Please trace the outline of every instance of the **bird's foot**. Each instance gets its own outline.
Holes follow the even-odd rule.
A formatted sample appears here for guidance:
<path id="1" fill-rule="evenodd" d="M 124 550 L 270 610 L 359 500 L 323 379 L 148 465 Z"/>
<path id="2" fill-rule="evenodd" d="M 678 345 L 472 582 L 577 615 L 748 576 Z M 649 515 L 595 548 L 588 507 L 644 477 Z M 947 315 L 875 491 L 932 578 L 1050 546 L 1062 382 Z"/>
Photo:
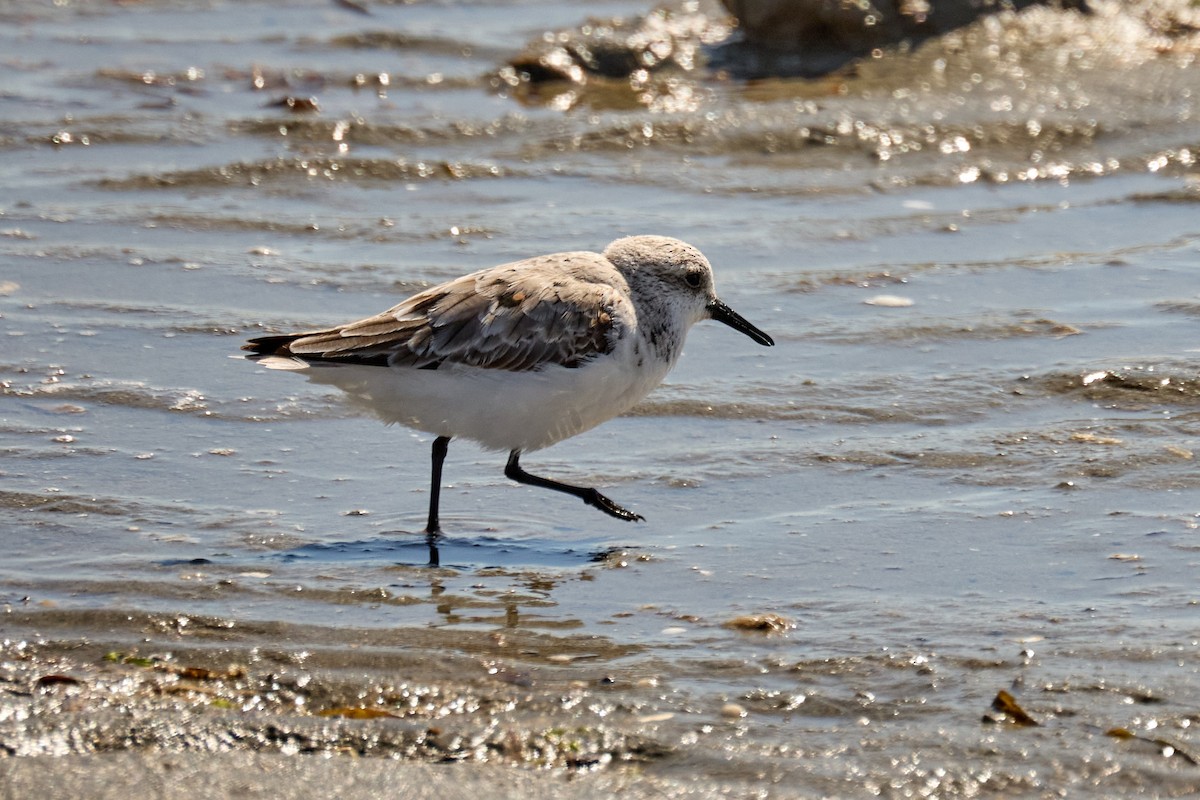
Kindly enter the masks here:
<path id="1" fill-rule="evenodd" d="M 591 488 L 583 498 L 585 503 L 594 507 L 613 517 L 627 521 L 644 521 L 644 517 L 628 510 L 619 505 L 604 495 Z"/>

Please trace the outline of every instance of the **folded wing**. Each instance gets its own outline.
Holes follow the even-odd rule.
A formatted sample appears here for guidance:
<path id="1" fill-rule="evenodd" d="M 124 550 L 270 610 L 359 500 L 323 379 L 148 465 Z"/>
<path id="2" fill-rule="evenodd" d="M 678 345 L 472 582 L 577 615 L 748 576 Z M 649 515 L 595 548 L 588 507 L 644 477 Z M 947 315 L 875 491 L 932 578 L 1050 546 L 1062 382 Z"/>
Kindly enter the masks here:
<path id="1" fill-rule="evenodd" d="M 575 367 L 600 354 L 610 352 L 632 322 L 634 312 L 620 283 L 624 280 L 596 253 L 556 255 L 555 270 L 547 270 L 544 258 L 484 270 L 423 291 L 378 315 L 336 328 L 292 334 L 267 336 L 251 339 L 243 348 L 257 355 L 291 356 L 304 360 L 432 369 L 448 363 L 514 371 L 532 370 L 549 364 Z"/>

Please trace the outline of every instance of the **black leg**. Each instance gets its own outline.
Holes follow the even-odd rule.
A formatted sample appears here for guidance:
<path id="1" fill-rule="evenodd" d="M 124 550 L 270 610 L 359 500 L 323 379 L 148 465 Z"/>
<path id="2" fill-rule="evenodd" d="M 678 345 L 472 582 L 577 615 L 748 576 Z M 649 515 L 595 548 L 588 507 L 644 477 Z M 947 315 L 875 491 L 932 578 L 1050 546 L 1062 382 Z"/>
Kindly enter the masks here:
<path id="1" fill-rule="evenodd" d="M 616 518 L 628 521 L 641 521 L 643 517 L 620 506 L 593 488 L 577 487 L 527 473 L 519 465 L 520 450 L 512 450 L 510 454 L 505 471 L 505 475 L 516 482 L 563 492 L 578 497 L 586 503 Z"/>
<path id="2" fill-rule="evenodd" d="M 450 437 L 440 436 L 434 440 L 432 447 L 432 467 L 431 492 L 426 533 L 432 535 L 440 532 L 439 517 L 439 505 L 443 463 L 447 454 Z"/>
<path id="3" fill-rule="evenodd" d="M 440 566 L 440 555 L 437 543 L 438 534 L 434 532 L 428 532 L 426 542 L 428 549 L 429 559 L 428 566 L 435 567 Z"/>

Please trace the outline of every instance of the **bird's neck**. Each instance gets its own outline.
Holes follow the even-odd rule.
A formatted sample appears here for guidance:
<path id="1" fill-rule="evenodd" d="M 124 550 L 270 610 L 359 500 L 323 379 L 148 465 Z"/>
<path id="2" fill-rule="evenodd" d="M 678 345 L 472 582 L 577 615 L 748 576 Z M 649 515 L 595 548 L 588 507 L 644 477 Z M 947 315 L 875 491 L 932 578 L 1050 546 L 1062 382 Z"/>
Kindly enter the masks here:
<path id="1" fill-rule="evenodd" d="M 671 365 L 675 363 L 682 351 L 685 331 L 677 326 L 670 324 L 668 319 L 656 316 L 652 318 L 648 315 L 642 315 L 639 325 L 639 334 L 650 356 L 658 361 Z"/>

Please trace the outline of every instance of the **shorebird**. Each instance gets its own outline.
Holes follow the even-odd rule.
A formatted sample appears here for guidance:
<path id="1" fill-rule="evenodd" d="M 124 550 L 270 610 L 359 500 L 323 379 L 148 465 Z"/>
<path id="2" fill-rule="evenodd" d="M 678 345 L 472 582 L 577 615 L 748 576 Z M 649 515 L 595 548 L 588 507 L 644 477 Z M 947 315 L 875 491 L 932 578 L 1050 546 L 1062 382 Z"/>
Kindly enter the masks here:
<path id="1" fill-rule="evenodd" d="M 505 475 L 516 482 L 567 493 L 613 517 L 629 521 L 645 519 L 595 490 L 529 474 L 520 466 L 520 456 L 578 434 L 628 410 L 657 386 L 676 363 L 691 325 L 706 318 L 719 321 L 769 347 L 774 340 L 730 308 L 715 293 L 711 265 L 698 249 L 675 238 L 646 235 L 616 239 L 601 253 L 578 251 L 545 255 L 481 270 L 420 292 L 378 315 L 333 328 L 256 337 L 242 347 L 267 368 L 304 370 L 311 381 L 335 386 L 383 420 L 433 434 L 431 490 L 426 530 L 431 536 L 440 532 L 439 503 L 443 464 L 452 437 L 470 439 L 489 449 L 509 452 Z"/>

